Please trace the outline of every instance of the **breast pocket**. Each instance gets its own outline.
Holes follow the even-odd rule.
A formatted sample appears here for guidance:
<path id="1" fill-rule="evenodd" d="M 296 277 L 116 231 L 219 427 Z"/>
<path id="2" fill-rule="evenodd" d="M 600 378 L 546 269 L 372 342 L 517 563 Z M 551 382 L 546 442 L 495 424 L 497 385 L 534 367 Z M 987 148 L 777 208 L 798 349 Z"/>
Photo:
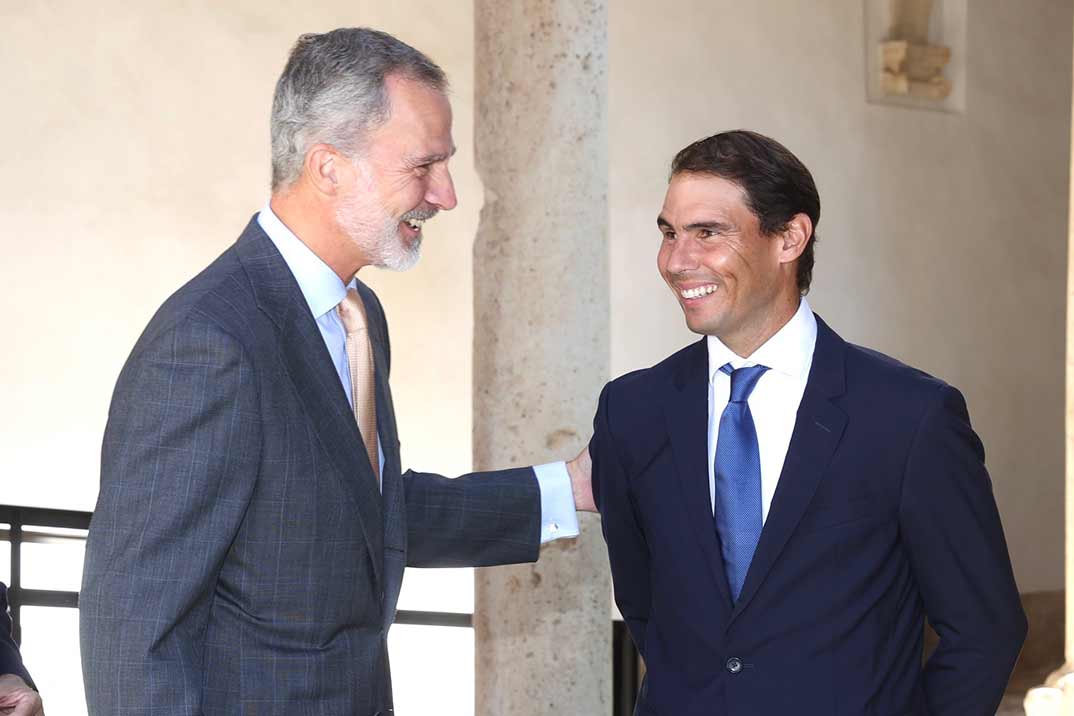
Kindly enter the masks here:
<path id="1" fill-rule="evenodd" d="M 841 527 L 868 523 L 870 521 L 882 521 L 890 516 L 888 509 L 878 499 L 866 496 L 847 499 L 831 500 L 811 504 L 799 525 L 798 532 L 800 534 Z"/>

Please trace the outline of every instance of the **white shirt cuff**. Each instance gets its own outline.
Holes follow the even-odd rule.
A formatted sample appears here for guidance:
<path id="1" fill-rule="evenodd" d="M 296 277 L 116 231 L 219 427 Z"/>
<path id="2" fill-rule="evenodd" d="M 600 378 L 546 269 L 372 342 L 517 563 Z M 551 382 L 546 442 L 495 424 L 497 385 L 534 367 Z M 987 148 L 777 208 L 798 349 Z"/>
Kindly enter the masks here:
<path id="1" fill-rule="evenodd" d="M 541 544 L 561 538 L 578 536 L 580 531 L 570 478 L 564 461 L 533 466 L 539 484 L 541 499 Z"/>

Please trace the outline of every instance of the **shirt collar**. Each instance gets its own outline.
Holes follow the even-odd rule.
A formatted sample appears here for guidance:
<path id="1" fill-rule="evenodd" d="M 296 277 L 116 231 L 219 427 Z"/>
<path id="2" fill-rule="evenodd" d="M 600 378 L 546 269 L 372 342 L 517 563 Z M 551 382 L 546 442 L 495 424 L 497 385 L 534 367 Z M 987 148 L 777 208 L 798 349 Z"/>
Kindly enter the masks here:
<path id="1" fill-rule="evenodd" d="M 802 297 L 797 311 L 787 323 L 752 354 L 745 358 L 738 356 L 715 336 L 707 336 L 706 340 L 709 359 L 709 374 L 711 383 L 722 366 L 730 362 L 734 368 L 756 365 L 763 365 L 772 370 L 794 377 L 805 377 L 811 365 L 817 334 L 816 319 L 806 299 Z"/>
<path id="2" fill-rule="evenodd" d="M 259 212 L 257 219 L 259 224 L 279 251 L 288 267 L 294 276 L 315 320 L 319 318 L 335 308 L 345 298 L 348 287 L 354 287 L 356 282 L 353 278 L 350 283 L 345 285 L 334 271 L 289 229 L 267 205 Z"/>

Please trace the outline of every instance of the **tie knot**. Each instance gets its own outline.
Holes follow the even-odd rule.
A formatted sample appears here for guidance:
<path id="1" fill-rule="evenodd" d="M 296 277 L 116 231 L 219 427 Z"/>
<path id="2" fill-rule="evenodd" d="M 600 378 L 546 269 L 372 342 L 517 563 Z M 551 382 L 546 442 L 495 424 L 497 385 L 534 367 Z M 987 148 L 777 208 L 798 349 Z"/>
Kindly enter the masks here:
<path id="1" fill-rule="evenodd" d="M 731 383 L 730 402 L 746 402 L 753 391 L 761 375 L 769 369 L 765 366 L 759 365 L 734 369 L 729 362 L 719 369 L 730 376 Z"/>
<path id="2" fill-rule="evenodd" d="M 348 289 L 347 294 L 338 306 L 338 311 L 345 330 L 348 335 L 362 330 L 366 330 L 366 319 L 364 305 L 357 291 L 353 289 Z"/>

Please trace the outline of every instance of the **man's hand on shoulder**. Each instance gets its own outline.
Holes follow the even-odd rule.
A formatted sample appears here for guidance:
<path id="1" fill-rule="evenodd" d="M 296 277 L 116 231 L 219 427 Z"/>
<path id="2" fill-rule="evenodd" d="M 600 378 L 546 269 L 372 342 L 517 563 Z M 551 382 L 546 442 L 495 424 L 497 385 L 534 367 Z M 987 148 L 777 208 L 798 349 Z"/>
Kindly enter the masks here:
<path id="1" fill-rule="evenodd" d="M 570 477 L 575 506 L 578 511 L 597 512 L 592 490 L 591 471 L 592 465 L 587 445 L 574 459 L 567 462 L 567 469 Z"/>
<path id="2" fill-rule="evenodd" d="M 7 716 L 44 716 L 43 704 L 39 694 L 25 683 L 19 676 L 12 674 L 0 675 L 0 715 Z"/>

